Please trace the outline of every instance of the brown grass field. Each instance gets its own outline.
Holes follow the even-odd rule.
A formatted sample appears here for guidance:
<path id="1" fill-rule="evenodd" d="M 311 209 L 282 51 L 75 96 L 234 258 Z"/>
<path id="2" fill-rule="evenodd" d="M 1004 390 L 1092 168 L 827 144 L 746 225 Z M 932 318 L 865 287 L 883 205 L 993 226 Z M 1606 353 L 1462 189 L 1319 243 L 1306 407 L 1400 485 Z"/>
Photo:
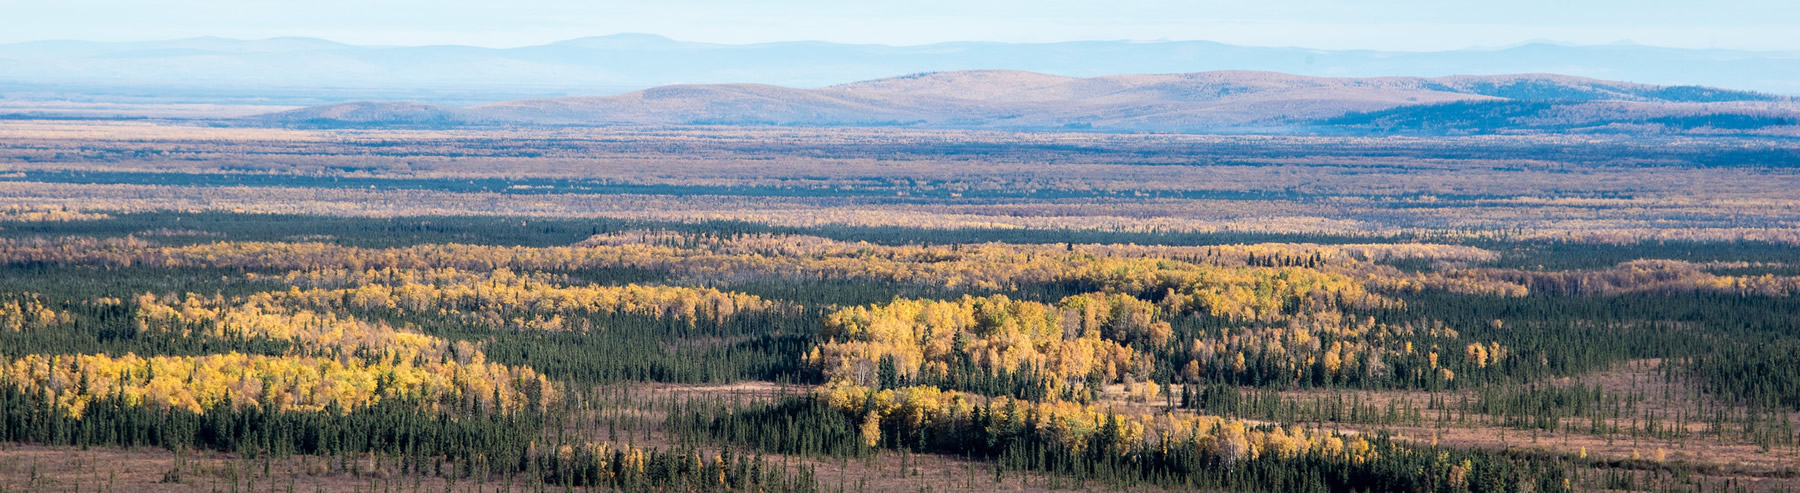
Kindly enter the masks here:
<path id="1" fill-rule="evenodd" d="M 588 128 L 457 130 L 317 130 L 190 126 L 175 121 L 0 121 L 0 172 L 13 178 L 0 186 L 0 204 L 115 210 L 185 209 L 377 216 L 479 214 L 576 217 L 616 217 L 676 221 L 726 219 L 794 226 L 823 225 L 1307 233 L 1364 235 L 1435 231 L 1506 231 L 1511 238 L 1569 238 L 1591 241 L 1744 239 L 1800 243 L 1800 198 L 1795 167 L 1769 166 L 1800 152 L 1783 141 L 1680 138 L 1535 137 L 1393 138 L 1036 133 L 878 129 L 700 128 Z M 384 186 L 382 179 L 473 184 L 472 179 L 576 180 L 575 189 L 529 184 L 497 185 L 483 191 Z M 37 181 L 34 173 L 172 173 L 156 179 Z M 366 189 L 326 188 L 293 182 L 305 178 L 375 179 Z M 580 185 L 641 187 L 612 193 L 581 193 Z M 254 187 L 217 183 L 220 176 L 265 180 Z M 665 186 L 691 187 L 677 194 Z"/>

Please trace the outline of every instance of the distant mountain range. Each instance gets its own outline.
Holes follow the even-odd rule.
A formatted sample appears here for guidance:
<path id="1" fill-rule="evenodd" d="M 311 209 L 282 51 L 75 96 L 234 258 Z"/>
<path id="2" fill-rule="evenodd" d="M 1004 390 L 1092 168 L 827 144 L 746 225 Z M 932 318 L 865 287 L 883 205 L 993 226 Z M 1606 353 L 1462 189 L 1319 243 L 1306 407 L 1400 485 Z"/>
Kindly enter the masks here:
<path id="1" fill-rule="evenodd" d="M 409 103 L 361 102 L 318 106 L 251 117 L 242 122 L 260 125 L 318 127 L 514 125 L 709 125 L 876 126 L 1034 130 L 1471 134 L 1565 132 L 1799 135 L 1800 103 L 1786 96 L 1695 86 L 1661 86 L 1544 74 L 1438 77 L 1321 78 L 1268 72 L 1233 71 L 1075 78 L 1020 71 L 978 70 L 927 73 L 807 89 L 758 84 L 672 85 L 605 97 L 527 99 L 464 107 Z"/>
<path id="2" fill-rule="evenodd" d="M 1569 46 L 1543 43 L 1504 48 L 1421 53 L 1248 47 L 1200 41 L 1143 42 L 1101 41 L 1030 44 L 966 42 L 913 46 L 858 45 L 812 42 L 729 45 L 685 42 L 649 35 L 630 34 L 578 39 L 538 46 L 502 49 L 461 46 L 358 46 L 305 38 L 238 40 L 215 38 L 119 43 L 52 41 L 0 45 L 0 94 L 7 98 L 128 99 L 191 102 L 257 102 L 311 104 L 377 99 L 461 105 L 521 98 L 608 95 L 674 84 L 755 83 L 808 89 L 911 73 L 988 69 L 1019 70 L 1073 77 L 1144 73 L 1187 73 L 1224 70 L 1255 70 L 1324 77 L 1435 76 L 1482 74 L 1549 73 L 1667 85 L 1703 85 L 1800 95 L 1800 53 L 1659 48 L 1634 45 Z"/>

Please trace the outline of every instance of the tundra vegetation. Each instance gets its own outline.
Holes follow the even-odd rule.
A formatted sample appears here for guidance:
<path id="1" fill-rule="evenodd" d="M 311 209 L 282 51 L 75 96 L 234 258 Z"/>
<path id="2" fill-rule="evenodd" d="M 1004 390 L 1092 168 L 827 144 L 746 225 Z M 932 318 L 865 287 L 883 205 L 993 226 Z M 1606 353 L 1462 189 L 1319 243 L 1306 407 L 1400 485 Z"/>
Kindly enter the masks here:
<path id="1" fill-rule="evenodd" d="M 1078 134 L 818 128 L 251 129 L 150 121 L 12 120 L 0 122 L 0 462 L 0 491 L 391 490 L 874 491 L 922 490 L 1533 491 L 1790 491 L 1800 487 L 1800 149 L 1776 139 L 1501 136 L 1428 138 Z"/>

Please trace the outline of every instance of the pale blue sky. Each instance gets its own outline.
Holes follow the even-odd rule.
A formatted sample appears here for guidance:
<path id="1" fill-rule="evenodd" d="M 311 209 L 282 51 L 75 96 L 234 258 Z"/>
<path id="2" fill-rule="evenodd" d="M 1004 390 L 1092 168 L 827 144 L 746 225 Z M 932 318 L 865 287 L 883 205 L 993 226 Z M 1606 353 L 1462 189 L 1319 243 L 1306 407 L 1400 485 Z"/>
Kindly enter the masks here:
<path id="1" fill-rule="evenodd" d="M 1504 46 L 1533 41 L 1599 44 L 1626 41 L 1658 46 L 1800 51 L 1800 2 L 1789 0 L 1390 0 L 1378 1 L 1246 0 L 1230 2 L 1153 0 L 1069 1 L 1047 0 L 916 0 L 906 1 L 810 0 L 638 0 L 526 0 L 504 1 L 444 0 L 0 0 L 0 42 L 58 39 L 117 41 L 213 36 L 240 38 L 307 36 L 360 44 L 458 44 L 497 47 L 530 45 L 571 38 L 627 32 L 652 33 L 683 40 L 734 43 L 805 40 L 912 45 L 946 41 L 1209 40 L 1246 45 L 1419 51 Z"/>

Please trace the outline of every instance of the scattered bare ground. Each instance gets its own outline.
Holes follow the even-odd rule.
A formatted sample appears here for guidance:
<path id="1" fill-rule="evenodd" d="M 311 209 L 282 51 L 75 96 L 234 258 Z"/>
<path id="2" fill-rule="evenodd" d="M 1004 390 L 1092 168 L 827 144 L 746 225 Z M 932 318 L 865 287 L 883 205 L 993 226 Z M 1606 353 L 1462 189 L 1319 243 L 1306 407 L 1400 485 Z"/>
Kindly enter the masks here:
<path id="1" fill-rule="evenodd" d="M 0 451 L 0 491 L 74 491 L 150 493 L 202 491 L 425 491 L 442 492 L 531 491 L 532 484 L 522 477 L 509 482 L 504 478 L 448 480 L 444 478 L 393 474 L 391 466 L 379 466 L 367 459 L 354 460 L 346 470 L 335 458 L 304 456 L 280 458 L 264 460 L 219 453 L 188 453 L 181 456 L 163 449 L 81 449 L 66 447 L 12 446 Z M 825 491 L 1037 492 L 1046 491 L 1164 491 L 1146 488 L 1119 489 L 1103 484 L 1087 484 L 1043 474 L 1004 473 L 998 482 L 990 463 L 938 455 L 884 453 L 868 460 L 820 460 L 770 455 L 766 460 L 793 470 L 810 466 Z M 183 462 L 178 477 L 165 475 L 175 470 L 177 460 Z"/>
<path id="2" fill-rule="evenodd" d="M 138 493 L 173 491 L 260 489 L 338 492 L 418 488 L 422 491 L 507 491 L 528 486 L 521 479 L 509 486 L 503 477 L 479 481 L 395 475 L 394 466 L 367 458 L 350 460 L 303 456 L 263 460 L 212 452 L 176 454 L 162 449 L 117 450 L 8 445 L 0 449 L 0 491 L 131 491 Z M 1585 450 L 1591 460 L 1636 467 L 1644 477 L 1655 476 L 1663 465 L 1693 465 L 1710 484 L 1731 481 L 1754 492 L 1800 489 L 1800 449 L 1776 447 L 1766 453 L 1754 444 L 1706 439 L 1667 441 L 1618 435 L 1607 437 L 1580 433 L 1530 432 L 1489 424 L 1434 426 L 1379 426 L 1324 423 L 1324 427 L 1348 433 L 1388 433 L 1412 442 L 1576 456 Z M 1086 484 L 1054 475 L 1004 472 L 997 479 L 992 463 L 945 455 L 886 452 L 867 459 L 825 459 L 769 454 L 765 459 L 794 471 L 809 467 L 826 491 L 1120 491 L 1107 484 Z M 726 385 L 637 385 L 629 387 L 629 401 L 650 403 L 689 399 L 770 400 L 806 392 L 806 386 L 745 382 Z M 625 428 L 606 434 L 593 425 L 577 426 L 590 441 L 668 449 L 678 445 L 660 426 L 667 408 L 656 403 L 611 410 L 612 416 L 629 416 Z M 1655 361 L 1645 361 L 1559 383 L 1599 384 L 1608 390 L 1642 392 L 1648 409 L 1682 409 L 1685 393 L 1670 392 L 1665 400 Z M 1391 400 L 1424 406 L 1430 395 L 1417 392 L 1359 392 L 1357 398 L 1381 407 Z M 1152 412 L 1164 409 L 1162 402 L 1134 402 L 1115 392 L 1105 401 L 1121 412 Z M 1323 396 L 1317 391 L 1288 393 L 1293 397 Z M 180 461 L 179 477 L 165 477 Z"/>
<path id="3" fill-rule="evenodd" d="M 452 482 L 442 478 L 393 475 L 391 466 L 379 466 L 367 459 L 351 461 L 347 469 L 334 458 L 303 456 L 267 459 L 248 459 L 232 454 L 190 452 L 181 455 L 162 449 L 88 449 L 12 445 L 0 451 L 0 491 L 77 491 L 149 493 L 203 491 L 366 491 L 412 489 L 416 485 L 422 491 L 465 491 L 476 487 L 479 482 L 465 481 Z M 505 480 L 486 482 L 482 489 L 505 488 Z"/>
<path id="4" fill-rule="evenodd" d="M 1566 455 L 1579 455 L 1584 449 L 1590 458 L 1609 461 L 1638 460 L 1694 465 L 1729 476 L 1745 476 L 1797 486 L 1794 476 L 1800 475 L 1800 447 L 1778 446 L 1766 450 L 1740 436 L 1706 436 L 1706 423 L 1688 422 L 1685 429 L 1694 434 L 1682 440 L 1661 440 L 1645 436 L 1634 437 L 1627 433 L 1606 435 L 1522 430 L 1500 425 L 1497 417 L 1471 414 L 1468 423 L 1458 424 L 1453 420 L 1443 427 L 1434 426 L 1439 410 L 1424 410 L 1432 395 L 1414 391 L 1365 391 L 1341 393 L 1381 410 L 1394 402 L 1401 408 L 1412 406 L 1423 410 L 1426 426 L 1381 426 L 1325 423 L 1327 428 L 1364 433 L 1387 432 L 1412 441 L 1462 447 L 1533 450 Z M 1691 382 L 1667 381 L 1660 372 L 1661 360 L 1640 360 L 1579 377 L 1555 379 L 1548 384 L 1599 386 L 1606 392 L 1629 393 L 1642 397 L 1635 404 L 1638 416 L 1648 413 L 1673 423 L 1681 413 L 1692 415 L 1697 405 L 1709 408 L 1730 407 L 1695 392 Z M 1325 391 L 1284 392 L 1282 396 L 1310 401 L 1315 398 L 1336 398 L 1334 393 Z M 1571 418 L 1567 421 L 1584 432 L 1589 424 L 1586 418 Z M 1631 416 L 1603 421 L 1624 427 L 1633 425 Z M 1447 402 L 1455 402 L 1470 392 L 1441 394 Z M 1790 417 L 1800 423 L 1800 412 Z"/>

